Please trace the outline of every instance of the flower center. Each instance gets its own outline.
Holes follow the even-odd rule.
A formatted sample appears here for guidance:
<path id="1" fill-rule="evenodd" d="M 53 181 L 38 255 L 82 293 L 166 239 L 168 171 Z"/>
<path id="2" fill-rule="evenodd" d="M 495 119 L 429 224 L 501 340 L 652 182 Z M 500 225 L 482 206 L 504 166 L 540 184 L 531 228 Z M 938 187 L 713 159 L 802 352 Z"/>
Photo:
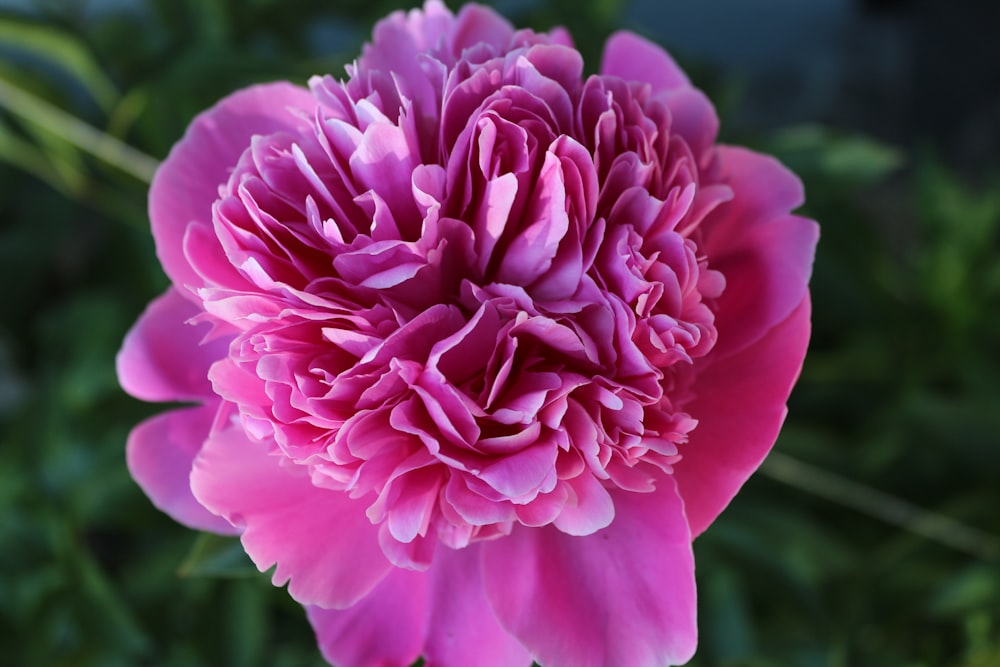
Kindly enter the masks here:
<path id="1" fill-rule="evenodd" d="M 612 489 L 647 493 L 671 468 L 696 421 L 684 412 L 691 364 L 715 343 L 713 304 L 725 282 L 698 253 L 698 224 L 704 213 L 727 198 L 725 189 L 700 183 L 698 163 L 683 139 L 671 134 L 668 108 L 646 88 L 611 77 L 583 77 L 552 66 L 573 51 L 552 45 L 527 44 L 502 56 L 428 66 L 427 85 L 441 106 L 414 105 L 404 90 L 386 91 L 383 79 L 313 80 L 317 111 L 296 134 L 257 137 L 241 160 L 213 210 L 217 236 L 240 280 L 201 291 L 208 314 L 239 330 L 227 357 L 212 370 L 216 391 L 240 409 L 243 428 L 297 465 L 309 466 L 314 483 L 365 500 L 369 518 L 380 525 L 384 550 L 397 564 L 421 568 L 438 540 L 454 548 L 507 533 L 516 522 L 583 535 L 605 527 L 613 517 Z"/>

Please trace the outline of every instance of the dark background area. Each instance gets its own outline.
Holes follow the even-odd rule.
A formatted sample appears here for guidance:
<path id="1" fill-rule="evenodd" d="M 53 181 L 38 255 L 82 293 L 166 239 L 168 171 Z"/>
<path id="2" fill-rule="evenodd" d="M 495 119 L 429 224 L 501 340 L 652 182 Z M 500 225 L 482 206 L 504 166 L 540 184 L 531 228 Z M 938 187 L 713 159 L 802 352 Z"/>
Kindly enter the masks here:
<path id="1" fill-rule="evenodd" d="M 967 169 L 983 168 L 1000 156 L 1000 39 L 1000 3 L 984 0 L 752 0 L 705 0 L 701 2 L 661 2 L 657 0 L 635 0 L 623 10 L 624 21 L 700 64 L 710 67 L 740 89 L 740 113 L 732 120 L 741 128 L 763 130 L 801 122 L 822 122 L 861 131 L 909 149 L 931 148 Z"/>
<path id="2" fill-rule="evenodd" d="M 1000 117 L 1000 3 L 985 0 L 701 0 L 507 0 L 491 3 L 520 27 L 568 26 L 594 71 L 604 38 L 619 27 L 637 30 L 668 48 L 720 108 L 723 140 L 776 154 L 803 177 L 808 192 L 804 213 L 820 220 L 823 235 L 814 271 L 814 340 L 775 453 L 716 524 L 696 542 L 702 640 L 694 666 L 711 667 L 994 667 L 1000 664 Z M 255 571 L 232 541 L 196 535 L 156 511 L 128 477 L 123 447 L 131 426 L 164 408 L 128 398 L 117 385 L 113 360 L 125 332 L 148 301 L 168 284 L 154 257 L 145 209 L 149 159 L 162 159 L 195 114 L 242 85 L 280 78 L 303 82 L 313 73 L 338 73 L 358 53 L 375 20 L 404 3 L 382 0 L 0 0 L 0 545 L 0 663 L 17 667 L 250 666 L 323 665 L 301 609 Z"/>

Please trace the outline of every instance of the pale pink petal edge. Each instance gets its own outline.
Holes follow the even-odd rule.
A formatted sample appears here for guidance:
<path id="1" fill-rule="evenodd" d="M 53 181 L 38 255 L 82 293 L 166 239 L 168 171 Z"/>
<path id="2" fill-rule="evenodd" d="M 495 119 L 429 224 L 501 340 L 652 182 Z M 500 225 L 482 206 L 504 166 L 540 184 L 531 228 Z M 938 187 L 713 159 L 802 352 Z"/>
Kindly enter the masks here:
<path id="1" fill-rule="evenodd" d="M 131 475 L 156 507 L 183 525 L 199 530 L 231 535 L 237 532 L 230 523 L 210 512 L 195 499 L 191 489 L 190 479 L 193 462 L 207 437 L 217 407 L 209 406 L 173 410 L 153 417 L 136 426 L 130 434 L 126 448 L 126 461 Z"/>

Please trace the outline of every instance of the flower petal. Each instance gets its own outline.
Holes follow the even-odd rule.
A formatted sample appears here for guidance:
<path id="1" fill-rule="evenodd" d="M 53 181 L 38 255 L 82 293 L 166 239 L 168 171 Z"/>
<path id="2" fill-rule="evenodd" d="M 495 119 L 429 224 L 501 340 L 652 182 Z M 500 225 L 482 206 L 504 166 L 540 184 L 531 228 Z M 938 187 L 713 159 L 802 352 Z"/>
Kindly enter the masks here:
<path id="1" fill-rule="evenodd" d="M 730 185 L 735 193 L 734 204 L 717 211 L 723 212 L 725 221 L 717 220 L 711 224 L 717 227 L 728 227 L 730 231 L 737 225 L 751 224 L 755 221 L 763 222 L 788 213 L 801 206 L 804 201 L 804 190 L 800 179 L 775 158 L 738 146 L 719 145 L 717 149 L 721 174 L 724 181 Z M 739 244 L 739 237 L 728 239 L 732 245 Z M 725 234 L 718 234 L 725 239 Z"/>
<path id="2" fill-rule="evenodd" d="M 699 535 L 726 506 L 771 449 L 786 415 L 786 401 L 801 368 L 810 332 L 810 302 L 806 296 L 790 316 L 753 345 L 700 371 L 693 390 L 697 398 L 685 409 L 700 423 L 690 434 L 690 441 L 680 449 L 683 459 L 675 465 L 674 472 L 693 534 Z"/>
<path id="3" fill-rule="evenodd" d="M 408 667 L 422 654 L 427 664 L 436 667 L 511 667 L 531 665 L 531 657 L 521 643 L 500 626 L 483 592 L 479 544 L 462 549 L 440 548 L 430 569 L 422 572 L 395 568 L 363 599 L 347 609 L 324 609 L 313 606 L 307 607 L 308 617 L 314 628 L 324 657 L 339 667 Z"/>
<path id="4" fill-rule="evenodd" d="M 484 593 L 480 553 L 482 543 L 457 550 L 446 548 L 438 549 L 433 565 L 427 573 L 430 611 L 424 653 L 427 663 L 436 667 L 464 667 L 471 664 L 480 667 L 512 667 L 532 665 L 531 656 L 520 642 L 500 625 Z"/>
<path id="5" fill-rule="evenodd" d="M 798 178 L 775 159 L 740 148 L 720 147 L 719 152 L 722 167 L 735 194 L 733 200 L 716 209 L 702 225 L 705 232 L 705 251 L 712 269 L 720 271 L 726 278 L 726 287 L 718 301 L 718 343 L 712 354 L 716 358 L 735 353 L 752 344 L 773 327 L 787 318 L 800 303 L 807 292 L 819 231 L 815 222 L 788 213 L 802 203 L 802 186 Z"/>
<path id="6" fill-rule="evenodd" d="M 351 607 L 344 609 L 325 609 L 315 606 L 307 606 L 306 611 L 315 632 L 323 657 L 336 667 L 409 667 L 421 655 L 426 615 L 427 584 L 425 573 L 394 567 L 371 592 Z"/>
<path id="7" fill-rule="evenodd" d="M 459 12 L 451 32 L 451 48 L 453 53 L 461 54 L 463 50 L 474 48 L 482 44 L 488 44 L 499 50 L 504 49 L 508 47 L 514 34 L 514 28 L 508 21 L 499 14 L 484 6 L 470 3 L 463 6 Z M 428 8 L 435 6 L 437 2 L 429 2 Z"/>
<path id="8" fill-rule="evenodd" d="M 190 223 L 211 228 L 213 203 L 219 198 L 219 187 L 227 182 L 231 171 L 250 144 L 254 135 L 269 134 L 293 128 L 300 123 L 291 109 L 305 110 L 311 114 L 317 103 L 306 89 L 282 81 L 249 87 L 225 98 L 193 120 L 185 135 L 173 148 L 154 177 L 149 196 L 149 211 L 158 256 L 167 274 L 178 287 L 198 287 L 204 282 L 191 267 L 184 253 L 184 236 Z M 220 261 L 226 261 L 220 248 Z"/>
<path id="9" fill-rule="evenodd" d="M 233 427 L 216 434 L 208 440 L 195 461 L 191 484 L 195 497 L 207 507 L 244 530 L 241 540 L 248 554 L 262 572 L 277 564 L 272 581 L 277 587 L 289 581 L 289 592 L 299 603 L 339 608 L 350 606 L 370 592 L 391 568 L 378 543 L 377 528 L 367 521 L 364 502 L 350 499 L 344 492 L 315 487 L 303 468 L 281 466 L 281 457 L 271 455 L 264 444 L 248 440 L 239 428 Z"/>
<path id="10" fill-rule="evenodd" d="M 184 298 L 176 288 L 170 288 L 163 295 L 152 301 L 127 335 L 116 360 L 117 372 L 121 386 L 130 394 L 143 400 L 154 402 L 179 401 L 200 401 L 214 396 L 207 374 L 212 363 L 226 355 L 229 340 L 217 339 L 203 344 L 202 340 L 210 330 L 210 325 L 190 325 L 187 321 L 203 312 L 196 305 Z"/>
<path id="11" fill-rule="evenodd" d="M 657 45 L 631 32 L 620 31 L 611 35 L 605 44 L 600 73 L 606 75 L 617 76 L 628 81 L 637 81 L 651 84 L 654 92 L 658 92 L 690 87 L 690 82 L 685 74 L 665 51 Z"/>
<path id="12" fill-rule="evenodd" d="M 691 87 L 669 91 L 663 98 L 671 111 L 671 133 L 682 137 L 688 144 L 694 157 L 701 164 L 711 159 L 713 145 L 717 138 L 719 127 L 719 120 L 714 107 L 706 95 L 698 89 Z"/>
<path id="13" fill-rule="evenodd" d="M 652 493 L 615 493 L 616 518 L 609 527 L 585 537 L 571 537 L 553 528 L 529 529 L 518 527 L 507 537 L 483 544 L 485 592 L 502 624 L 525 644 L 545 667 L 594 667 L 610 665 L 649 667 L 683 663 L 692 657 L 697 639 L 694 567 L 690 535 L 679 495 L 670 477 L 664 477 Z"/>
<path id="14" fill-rule="evenodd" d="M 567 501 L 554 521 L 555 526 L 569 535 L 583 536 L 591 534 L 611 524 L 615 515 L 614 501 L 605 487 L 591 474 L 586 472 L 566 482 L 567 490 L 572 490 Z"/>
<path id="15" fill-rule="evenodd" d="M 231 524 L 210 512 L 196 500 L 192 493 L 190 479 L 193 462 L 207 436 L 218 406 L 211 405 L 199 407 L 174 410 L 150 418 L 133 429 L 127 442 L 126 459 L 130 473 L 156 507 L 181 523 L 194 529 L 226 534 L 236 534 Z"/>

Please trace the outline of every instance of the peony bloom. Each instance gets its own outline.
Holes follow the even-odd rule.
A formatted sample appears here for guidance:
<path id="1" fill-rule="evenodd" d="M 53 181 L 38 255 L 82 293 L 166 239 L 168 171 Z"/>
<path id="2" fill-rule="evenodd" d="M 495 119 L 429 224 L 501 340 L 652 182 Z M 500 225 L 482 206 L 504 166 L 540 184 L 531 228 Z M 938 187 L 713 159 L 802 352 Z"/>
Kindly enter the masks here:
<path id="1" fill-rule="evenodd" d="M 565 32 L 516 31 L 494 11 L 470 4 L 453 16 L 438 0 L 383 20 L 345 80 L 315 76 L 307 88 L 276 82 L 239 91 L 197 117 L 156 174 L 149 209 L 159 258 L 174 286 L 150 305 L 126 339 L 117 363 L 123 388 L 140 399 L 191 403 L 138 425 L 127 444 L 131 473 L 158 507 L 191 528 L 239 535 L 250 558 L 307 609 L 324 656 L 339 667 L 406 666 L 422 655 L 433 666 L 646 666 L 684 663 L 696 649 L 696 610 L 692 540 L 710 524 L 764 457 L 777 436 L 809 337 L 808 282 L 818 230 L 814 223 L 789 213 L 803 201 L 800 182 L 772 158 L 715 143 L 718 123 L 711 105 L 661 49 L 628 32 L 609 38 L 599 74 L 588 77 Z"/>

